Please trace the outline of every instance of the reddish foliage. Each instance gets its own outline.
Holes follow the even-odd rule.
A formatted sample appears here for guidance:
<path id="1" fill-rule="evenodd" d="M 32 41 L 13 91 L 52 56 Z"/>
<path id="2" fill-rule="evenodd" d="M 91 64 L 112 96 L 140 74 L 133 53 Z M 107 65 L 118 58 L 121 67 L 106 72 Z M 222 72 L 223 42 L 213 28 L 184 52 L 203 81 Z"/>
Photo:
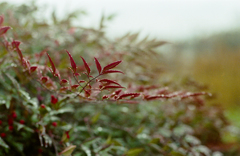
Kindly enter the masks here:
<path id="1" fill-rule="evenodd" d="M 121 99 L 125 97 L 129 97 L 129 95 L 132 99 L 133 98 L 140 96 L 140 93 L 125 93 L 127 94 L 123 94 L 118 97 L 118 99 Z"/>
<path id="2" fill-rule="evenodd" d="M 102 100 L 107 99 L 109 97 L 106 95 L 105 94 L 102 98 Z"/>
<path id="3" fill-rule="evenodd" d="M 110 85 L 108 86 L 102 86 L 104 87 L 100 88 L 101 90 L 110 89 L 123 88 L 125 87 L 119 86 L 114 86 Z"/>
<path id="4" fill-rule="evenodd" d="M 87 72 L 88 77 L 91 71 L 89 66 L 83 57 L 81 57 L 84 63 L 84 66 L 87 71 Z"/>
<path id="5" fill-rule="evenodd" d="M 68 84 L 68 80 L 64 79 L 63 78 L 60 82 L 60 83 L 62 86 L 66 86 Z"/>
<path id="6" fill-rule="evenodd" d="M 70 138 L 69 133 L 69 131 L 67 131 L 65 132 L 68 139 Z"/>
<path id="7" fill-rule="evenodd" d="M 16 112 L 13 112 L 12 114 L 12 118 L 15 118 L 13 119 L 17 118 L 17 116 Z"/>
<path id="8" fill-rule="evenodd" d="M 108 70 L 104 71 L 100 74 L 104 75 L 103 74 L 116 73 L 120 73 L 125 74 L 121 71 L 117 70 Z"/>
<path id="9" fill-rule="evenodd" d="M 43 78 L 42 76 L 40 80 L 43 84 L 47 82 L 49 78 L 44 76 Z"/>
<path id="10" fill-rule="evenodd" d="M 104 83 L 105 81 L 105 85 L 111 84 L 111 83 L 115 84 L 119 86 L 122 86 L 120 84 L 112 80 L 106 79 L 102 79 L 98 81 Z"/>
<path id="11" fill-rule="evenodd" d="M 74 73 L 76 73 L 77 67 L 75 62 L 72 57 L 70 53 L 66 50 L 66 51 L 68 54 L 71 64 L 73 72 Z"/>
<path id="12" fill-rule="evenodd" d="M 6 136 L 6 133 L 1 133 L 0 137 L 1 136 L 3 138 L 7 137 Z"/>
<path id="13" fill-rule="evenodd" d="M 102 70 L 102 68 L 98 60 L 96 60 L 98 59 L 94 57 L 96 66 L 98 70 L 99 74 L 101 74 Z"/>
<path id="14" fill-rule="evenodd" d="M 52 122 L 52 126 L 57 127 L 57 122 Z"/>
<path id="15" fill-rule="evenodd" d="M 16 40 L 13 40 L 12 43 L 13 50 L 14 48 L 17 52 L 20 58 L 21 62 L 22 64 L 23 62 L 23 56 L 21 50 L 20 51 L 19 46 L 21 42 Z"/>
<path id="16" fill-rule="evenodd" d="M 39 106 L 43 109 L 47 108 L 46 107 L 44 104 L 42 104 Z"/>
<path id="17" fill-rule="evenodd" d="M 56 104 L 58 101 L 58 100 L 55 96 L 51 95 L 51 102 L 52 104 Z"/>
<path id="18" fill-rule="evenodd" d="M 122 61 L 121 60 L 119 61 L 114 62 L 110 64 L 109 64 L 103 68 L 103 72 L 113 68 L 120 64 Z"/>
<path id="19" fill-rule="evenodd" d="M 49 59 L 52 69 L 51 71 L 54 77 L 55 76 L 57 75 L 56 70 L 56 68 L 53 62 L 48 53 L 47 54 L 47 55 Z"/>
<path id="20" fill-rule="evenodd" d="M 37 66 L 31 66 L 30 69 L 30 73 L 33 73 L 35 70 L 36 72 Z"/>
<path id="21" fill-rule="evenodd" d="M 10 28 L 11 30 L 11 27 L 7 26 L 3 26 L 5 27 L 0 27 L 0 36 L 4 35 Z"/>
<path id="22" fill-rule="evenodd" d="M 13 131 L 14 127 L 10 125 L 9 128 L 10 131 Z"/>
<path id="23" fill-rule="evenodd" d="M 15 48 L 19 48 L 19 45 L 22 43 L 20 41 L 14 40 L 12 42 L 12 47 Z M 21 59 L 22 57 L 22 53 L 20 57 Z"/>
<path id="24" fill-rule="evenodd" d="M 20 120 L 19 123 L 21 124 L 25 124 L 25 121 L 24 120 Z"/>
<path id="25" fill-rule="evenodd" d="M 13 125 L 13 120 L 14 119 L 10 118 L 8 120 L 8 125 Z"/>

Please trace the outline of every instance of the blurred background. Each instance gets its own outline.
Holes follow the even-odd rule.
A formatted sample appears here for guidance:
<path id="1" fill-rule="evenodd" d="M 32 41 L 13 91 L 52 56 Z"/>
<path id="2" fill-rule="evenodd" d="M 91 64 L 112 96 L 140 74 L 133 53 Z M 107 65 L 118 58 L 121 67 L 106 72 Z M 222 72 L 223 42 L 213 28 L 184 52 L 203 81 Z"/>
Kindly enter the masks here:
<path id="1" fill-rule="evenodd" d="M 87 16 L 81 16 L 74 21 L 74 24 L 94 28 L 98 27 L 102 15 L 107 15 L 111 19 L 105 29 L 107 37 L 114 39 L 124 35 L 128 32 L 135 33 L 139 33 L 139 40 L 147 37 L 170 42 L 157 50 L 164 55 L 167 60 L 167 68 L 172 78 L 178 80 L 179 77 L 184 77 L 187 81 L 196 82 L 203 86 L 203 90 L 211 92 L 215 98 L 208 105 L 218 105 L 222 107 L 226 110 L 226 114 L 236 125 L 240 126 L 240 118 L 238 115 L 240 112 L 240 21 L 240 1 L 227 0 L 196 0 L 192 1 L 164 0 L 113 0 L 90 0 L 86 1 L 80 0 L 39 0 L 35 2 L 45 10 L 38 15 L 48 18 L 54 9 L 56 12 L 56 16 L 60 18 L 74 10 L 81 10 Z M 9 3 L 20 4 L 28 3 L 31 1 L 23 0 L 8 0 Z"/>

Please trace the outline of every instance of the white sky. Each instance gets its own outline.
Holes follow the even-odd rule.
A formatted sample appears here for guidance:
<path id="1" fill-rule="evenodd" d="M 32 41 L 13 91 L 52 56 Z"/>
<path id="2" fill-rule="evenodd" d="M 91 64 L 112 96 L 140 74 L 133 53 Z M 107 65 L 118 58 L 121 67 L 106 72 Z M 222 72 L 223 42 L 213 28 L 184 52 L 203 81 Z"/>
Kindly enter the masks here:
<path id="1" fill-rule="evenodd" d="M 103 11 L 107 15 L 115 12 L 118 16 L 111 22 L 108 25 L 107 31 L 109 36 L 114 37 L 122 36 L 128 32 L 141 32 L 141 36 L 143 37 L 149 34 L 152 37 L 156 37 L 160 39 L 169 40 L 167 41 L 186 39 L 195 36 L 199 36 L 227 30 L 236 27 L 240 27 L 240 0 L 37 0 L 37 3 L 41 5 L 46 4 L 56 9 L 59 16 L 76 9 L 83 9 L 87 11 L 88 15 L 79 21 L 81 25 L 94 27 L 99 25 L 98 24 Z M 19 3 L 28 3 L 28 0 L 7 0 L 8 2 Z"/>

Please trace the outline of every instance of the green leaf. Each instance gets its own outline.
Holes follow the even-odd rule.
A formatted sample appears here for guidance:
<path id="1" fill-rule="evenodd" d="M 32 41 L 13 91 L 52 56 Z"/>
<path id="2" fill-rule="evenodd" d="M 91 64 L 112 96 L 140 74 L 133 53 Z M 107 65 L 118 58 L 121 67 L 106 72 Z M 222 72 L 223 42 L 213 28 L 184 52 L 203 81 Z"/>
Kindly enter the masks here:
<path id="1" fill-rule="evenodd" d="M 10 108 L 10 104 L 12 103 L 10 103 L 11 99 L 11 96 L 7 96 L 3 94 L 1 95 L 0 93 L 0 106 L 1 104 L 5 104 L 5 105 L 8 110 Z"/>
<path id="2" fill-rule="evenodd" d="M 93 144 L 101 139 L 97 137 L 93 137 L 95 138 L 89 138 L 91 139 L 87 138 L 83 143 L 84 145 L 88 145 Z"/>
<path id="3" fill-rule="evenodd" d="M 91 119 L 91 121 L 93 124 L 97 122 L 101 114 L 100 112 L 96 113 Z"/>
<path id="4" fill-rule="evenodd" d="M 82 150 L 88 155 L 86 156 L 91 156 L 91 152 L 89 148 L 87 146 L 81 145 Z"/>
<path id="5" fill-rule="evenodd" d="M 126 155 L 129 156 L 136 156 L 145 150 L 142 148 L 134 148 L 129 150 L 126 152 Z"/>
<path id="6" fill-rule="evenodd" d="M 38 108 L 38 102 L 37 98 L 33 98 L 29 100 L 28 99 L 28 103 L 33 104 L 31 105 L 35 108 Z"/>
<path id="7" fill-rule="evenodd" d="M 171 156 L 185 156 L 185 155 L 181 153 L 176 151 L 172 151 L 171 154 Z"/>
<path id="8" fill-rule="evenodd" d="M 14 87 L 19 89 L 20 87 L 20 86 L 16 80 L 10 75 L 7 73 L 5 73 L 5 74 L 13 84 Z"/>
<path id="9" fill-rule="evenodd" d="M 25 143 L 15 142 L 11 142 L 12 145 L 16 148 L 18 152 L 22 152 L 23 150 L 23 144 Z"/>
<path id="10" fill-rule="evenodd" d="M 23 124 L 17 123 L 19 122 L 14 122 L 15 125 L 17 125 L 17 131 L 21 130 L 22 129 L 23 129 L 29 132 L 34 133 L 34 130 L 28 127 Z"/>
<path id="11" fill-rule="evenodd" d="M 21 89 L 18 90 L 20 94 L 24 99 L 24 100 L 29 101 L 31 99 L 28 93 Z"/>
<path id="12" fill-rule="evenodd" d="M 5 148 L 9 148 L 9 147 L 0 136 L 0 146 L 4 147 Z"/>
<path id="13" fill-rule="evenodd" d="M 149 146 L 158 152 L 162 152 L 163 151 L 160 146 L 154 143 L 150 143 Z"/>
<path id="14" fill-rule="evenodd" d="M 145 126 L 141 126 L 137 131 L 136 133 L 138 134 L 142 133 L 145 128 Z"/>
<path id="15" fill-rule="evenodd" d="M 24 126 L 25 125 L 21 124 L 15 122 L 15 123 L 17 126 L 17 131 L 21 130 Z"/>
<path id="16" fill-rule="evenodd" d="M 157 144 L 158 144 L 160 139 L 158 138 L 153 138 L 150 142 L 150 143 Z"/>
<path id="17" fill-rule="evenodd" d="M 70 156 L 76 147 L 76 145 L 71 145 L 66 148 L 61 152 L 60 151 L 60 155 L 66 156 Z"/>
<path id="18" fill-rule="evenodd" d="M 112 139 L 109 144 L 112 144 L 116 146 L 123 146 L 119 141 Z"/>
<path id="19" fill-rule="evenodd" d="M 69 107 L 64 107 L 66 108 L 62 108 L 58 110 L 54 110 L 50 112 L 50 115 L 54 115 L 66 113 L 70 112 L 74 112 L 74 109 Z"/>
<path id="20" fill-rule="evenodd" d="M 11 67 L 17 67 L 17 65 L 11 62 L 4 62 L 4 63 L 0 65 L 0 70 L 4 71 L 9 69 Z"/>
<path id="21" fill-rule="evenodd" d="M 109 135 L 106 141 L 106 144 L 111 144 L 112 137 L 110 136 L 112 135 Z"/>

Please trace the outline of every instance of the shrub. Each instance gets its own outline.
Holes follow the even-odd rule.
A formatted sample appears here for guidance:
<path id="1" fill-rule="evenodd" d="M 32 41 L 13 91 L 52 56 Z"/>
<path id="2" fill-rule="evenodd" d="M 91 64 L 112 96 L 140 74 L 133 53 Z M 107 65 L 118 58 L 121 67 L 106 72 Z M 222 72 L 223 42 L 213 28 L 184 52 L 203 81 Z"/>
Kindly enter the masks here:
<path id="1" fill-rule="evenodd" d="M 161 56 L 153 49 L 167 42 L 144 40 L 140 42 L 136 42 L 137 35 L 128 35 L 118 40 L 118 43 L 109 41 L 104 35 L 102 21 L 98 30 L 83 28 L 73 28 L 71 24 L 72 14 L 60 22 L 53 16 L 53 26 L 43 22 L 39 24 L 33 15 L 38 7 L 22 5 L 16 9 L 17 15 L 10 12 L 0 16 L 1 51 L 0 62 L 0 93 L 0 130 L 1 134 L 0 143 L 0 155 L 72 155 L 130 155 L 207 155 L 218 154 L 206 146 L 223 144 L 222 136 L 229 124 L 225 118 L 221 109 L 214 107 L 208 108 L 204 106 L 205 100 L 210 94 L 203 92 L 188 92 L 186 87 L 178 86 L 178 91 L 174 90 L 174 82 L 170 83 L 168 87 L 164 85 L 157 85 L 158 80 L 153 80 L 160 69 L 151 64 L 148 69 L 148 60 L 154 61 Z M 137 54 L 139 45 L 141 45 L 140 54 L 148 53 L 147 57 L 143 57 Z M 4 17 L 8 17 L 8 23 L 13 29 L 8 26 L 3 26 Z M 12 8 L 8 4 L 2 3 L 0 7 L 8 8 Z M 130 43 L 123 43 L 127 40 L 133 41 Z M 37 31 L 41 33 L 33 37 Z M 124 76 L 115 76 L 125 74 Z M 97 51 L 102 53 L 95 53 Z"/>

